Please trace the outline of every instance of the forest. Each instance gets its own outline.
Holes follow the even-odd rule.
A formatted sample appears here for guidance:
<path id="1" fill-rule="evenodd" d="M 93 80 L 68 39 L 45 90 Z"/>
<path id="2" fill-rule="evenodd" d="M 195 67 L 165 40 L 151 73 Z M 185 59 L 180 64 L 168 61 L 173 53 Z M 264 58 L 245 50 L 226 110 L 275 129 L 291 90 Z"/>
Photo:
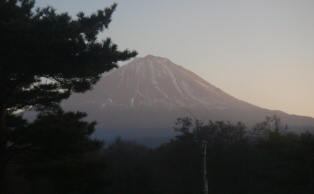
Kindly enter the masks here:
<path id="1" fill-rule="evenodd" d="M 133 141 L 125 140 L 117 137 L 113 143 L 107 145 L 103 142 L 90 137 L 94 124 L 79 120 L 85 115 L 70 113 L 59 112 L 53 115 L 41 115 L 24 136 L 31 141 L 32 148 L 14 160 L 9 167 L 10 175 L 8 182 L 8 193 L 131 193 L 181 194 L 204 193 L 203 169 L 203 142 L 207 141 L 206 160 L 208 187 L 208 193 L 237 193 L 241 194 L 250 193 L 279 193 L 304 194 L 313 192 L 313 164 L 314 134 L 309 132 L 298 134 L 291 132 L 276 116 L 266 117 L 265 121 L 256 124 L 252 129 L 248 129 L 242 122 L 234 124 L 223 121 L 210 121 L 205 124 L 187 117 L 178 119 L 173 129 L 177 131 L 176 137 L 154 149 L 145 146 Z M 54 124 L 44 130 L 39 130 L 41 125 L 48 120 Z"/>

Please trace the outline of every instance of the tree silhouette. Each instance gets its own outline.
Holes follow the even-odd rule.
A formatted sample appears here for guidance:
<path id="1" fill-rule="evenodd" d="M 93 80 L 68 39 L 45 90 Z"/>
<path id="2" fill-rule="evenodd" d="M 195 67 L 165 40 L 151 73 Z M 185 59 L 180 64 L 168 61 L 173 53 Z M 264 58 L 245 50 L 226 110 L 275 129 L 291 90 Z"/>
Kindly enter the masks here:
<path id="1" fill-rule="evenodd" d="M 0 0 L 0 7 L 0 120 L 0 187 L 3 188 L 4 184 L 5 170 L 9 159 L 7 154 L 9 129 L 6 123 L 6 117 L 17 110 L 23 110 L 33 106 L 39 109 L 57 106 L 60 101 L 70 96 L 71 92 L 84 92 L 92 87 L 100 78 L 101 74 L 113 68 L 117 67 L 117 63 L 136 56 L 137 52 L 127 50 L 119 51 L 117 45 L 113 44 L 109 38 L 102 41 L 97 41 L 97 35 L 109 26 L 112 14 L 115 10 L 117 5 L 113 4 L 111 7 L 100 10 L 90 16 L 86 16 L 82 13 L 77 14 L 77 19 L 73 19 L 66 13 L 57 14 L 54 8 L 50 7 L 33 9 L 35 1 L 31 0 Z"/>
<path id="2" fill-rule="evenodd" d="M 45 177 L 54 186 L 49 190 L 61 193 L 96 193 L 103 192 L 106 185 L 106 181 L 104 177 L 105 161 L 101 158 L 96 156 L 103 144 L 102 141 L 97 140 L 90 137 L 94 130 L 95 122 L 87 122 L 82 120 L 87 114 L 79 112 L 66 112 L 59 110 L 57 111 L 40 114 L 36 120 L 24 128 L 20 128 L 14 131 L 12 140 L 18 148 L 24 148 L 23 152 L 18 155 L 17 160 L 20 167 L 20 172 L 23 174 L 32 182 Z"/>

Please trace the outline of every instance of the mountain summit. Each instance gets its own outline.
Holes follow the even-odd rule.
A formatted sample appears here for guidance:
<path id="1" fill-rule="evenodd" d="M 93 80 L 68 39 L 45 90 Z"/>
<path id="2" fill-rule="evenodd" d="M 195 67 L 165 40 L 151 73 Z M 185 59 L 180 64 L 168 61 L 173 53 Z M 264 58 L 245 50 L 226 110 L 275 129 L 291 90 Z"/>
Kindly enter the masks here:
<path id="1" fill-rule="evenodd" d="M 157 106 L 161 106 L 168 109 L 185 108 L 192 108 L 201 106 L 211 110 L 221 110 L 233 107 L 244 108 L 242 107 L 249 105 L 238 100 L 227 94 L 218 88 L 210 84 L 195 74 L 177 65 L 165 58 L 149 55 L 143 58 L 138 58 L 126 65 L 104 76 L 100 82 L 95 88 L 94 91 L 104 91 L 103 93 L 95 96 L 92 92 L 89 94 L 92 103 L 96 103 L 100 107 L 104 108 L 111 105 L 116 105 L 128 107 L 141 106 L 148 106 L 152 107 Z"/>
<path id="2" fill-rule="evenodd" d="M 137 133 L 142 135 L 170 133 L 176 118 L 184 116 L 197 117 L 198 119 L 215 120 L 226 120 L 234 122 L 241 121 L 249 125 L 259 122 L 264 120 L 266 115 L 271 116 L 275 114 L 282 118 L 283 122 L 293 126 L 314 126 L 314 118 L 289 115 L 279 111 L 272 111 L 255 106 L 237 99 L 219 89 L 198 76 L 192 72 L 180 66 L 173 63 L 168 59 L 149 55 L 142 58 L 138 58 L 123 66 L 104 75 L 92 91 L 82 94 L 73 94 L 69 100 L 63 102 L 64 109 L 87 111 L 90 118 L 98 121 L 100 127 L 113 134 L 129 132 L 133 135 Z"/>

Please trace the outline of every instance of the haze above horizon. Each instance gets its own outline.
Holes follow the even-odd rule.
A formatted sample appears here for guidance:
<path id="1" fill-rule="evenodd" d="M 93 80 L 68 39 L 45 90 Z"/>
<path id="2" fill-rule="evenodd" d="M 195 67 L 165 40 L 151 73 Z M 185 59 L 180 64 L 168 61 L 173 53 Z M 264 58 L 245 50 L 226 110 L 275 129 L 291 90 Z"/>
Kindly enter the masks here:
<path id="1" fill-rule="evenodd" d="M 167 58 L 176 64 L 192 71 L 210 83 L 236 98 L 261 107 L 273 110 L 280 110 L 288 113 L 314 117 L 314 75 L 314 1 L 211 1 L 146 1 L 132 0 L 100 1 L 72 0 L 62 1 L 36 0 L 36 7 L 43 7 L 50 5 L 57 9 L 58 13 L 67 12 L 74 17 L 80 11 L 89 14 L 117 2 L 118 6 L 108 30 L 101 34 L 100 39 L 108 37 L 122 49 L 128 48 L 139 52 L 138 57 L 143 57 L 149 54 Z"/>

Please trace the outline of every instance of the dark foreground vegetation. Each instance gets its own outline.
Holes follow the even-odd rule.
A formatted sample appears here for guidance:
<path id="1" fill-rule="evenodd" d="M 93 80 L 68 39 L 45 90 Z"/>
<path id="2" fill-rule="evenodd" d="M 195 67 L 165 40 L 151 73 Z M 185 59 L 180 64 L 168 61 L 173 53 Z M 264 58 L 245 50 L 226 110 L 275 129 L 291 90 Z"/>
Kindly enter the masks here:
<path id="1" fill-rule="evenodd" d="M 127 50 L 119 51 L 117 46 L 109 38 L 99 42 L 97 35 L 109 26 L 112 14 L 116 8 L 116 4 L 88 16 L 80 12 L 74 20 L 66 13 L 59 14 L 51 7 L 35 9 L 33 0 L 0 0 L 0 193 L 115 193 L 120 194 L 124 193 L 197 194 L 203 192 L 203 141 L 207 142 L 207 174 L 209 193 L 221 194 L 282 193 L 313 193 L 314 168 L 313 167 L 314 135 L 310 133 L 297 134 L 287 133 L 277 117 L 269 118 L 248 130 L 242 123 L 232 124 L 224 121 L 203 123 L 186 118 L 178 119 L 175 129 L 179 132 L 177 137 L 155 149 L 151 149 L 137 143 L 123 140 L 119 138 L 112 144 L 105 147 L 104 142 L 90 138 L 96 123 L 84 121 L 86 114 L 79 112 L 64 112 L 59 105 L 61 101 L 67 98 L 73 93 L 81 93 L 91 89 L 104 73 L 116 67 L 119 61 L 124 61 L 136 56 L 137 52 Z M 31 108 L 39 112 L 39 116 L 33 121 L 26 121 L 16 113 Z"/>
<path id="2" fill-rule="evenodd" d="M 314 141 L 314 134 L 307 132 L 300 134 L 288 132 L 277 117 L 267 117 L 265 121 L 256 124 L 253 129 L 247 129 L 243 123 L 232 124 L 228 122 L 220 121 L 202 124 L 189 118 L 181 118 L 177 120 L 175 130 L 179 133 L 175 138 L 155 149 L 151 149 L 138 143 L 117 138 L 111 145 L 104 146 L 103 142 L 91 139 L 90 136 L 93 131 L 94 123 L 88 123 L 80 120 L 85 116 L 81 113 L 65 113 L 61 110 L 56 113 L 42 115 L 32 124 L 22 138 L 17 141 L 24 145 L 25 151 L 13 159 L 9 166 L 7 193 L 124 193 L 144 194 L 148 193 L 169 194 L 182 194 L 203 193 L 202 141 L 207 140 L 207 174 L 209 193 L 243 194 L 260 193 L 284 193 L 299 194 L 313 193 Z M 41 128 L 43 124 L 50 127 Z"/>
<path id="3" fill-rule="evenodd" d="M 86 123 L 79 120 L 85 115 L 81 113 L 65 113 L 60 109 L 59 105 L 62 100 L 67 98 L 73 93 L 81 93 L 91 89 L 94 84 L 99 80 L 102 74 L 118 66 L 118 62 L 127 60 L 137 55 L 136 51 L 121 50 L 108 38 L 99 42 L 97 35 L 108 28 L 112 15 L 116 8 L 116 4 L 87 16 L 82 12 L 77 14 L 75 20 L 66 13 L 59 14 L 53 7 L 35 8 L 35 0 L 0 0 L 0 194 L 9 184 L 7 177 L 8 170 L 13 170 L 17 168 L 14 162 L 18 159 L 24 163 L 23 171 L 29 175 L 28 171 L 37 172 L 30 174 L 29 178 L 35 179 L 38 175 L 42 176 L 48 173 L 50 178 L 60 186 L 62 192 L 76 192 L 66 187 L 77 183 L 76 189 L 82 192 L 97 188 L 97 179 L 94 186 L 90 184 L 86 185 L 86 181 L 74 174 L 79 173 L 90 174 L 89 180 L 101 170 L 95 169 L 104 167 L 101 163 L 91 163 L 91 156 L 81 160 L 83 154 L 89 154 L 92 150 L 96 150 L 101 146 L 101 142 L 90 140 L 86 137 L 92 133 L 95 123 Z M 40 112 L 40 117 L 32 123 L 28 123 L 24 120 L 16 116 L 16 112 L 26 110 L 31 108 Z M 94 172 L 90 171 L 90 166 L 95 166 Z M 37 188 L 43 184 L 36 184 Z"/>

